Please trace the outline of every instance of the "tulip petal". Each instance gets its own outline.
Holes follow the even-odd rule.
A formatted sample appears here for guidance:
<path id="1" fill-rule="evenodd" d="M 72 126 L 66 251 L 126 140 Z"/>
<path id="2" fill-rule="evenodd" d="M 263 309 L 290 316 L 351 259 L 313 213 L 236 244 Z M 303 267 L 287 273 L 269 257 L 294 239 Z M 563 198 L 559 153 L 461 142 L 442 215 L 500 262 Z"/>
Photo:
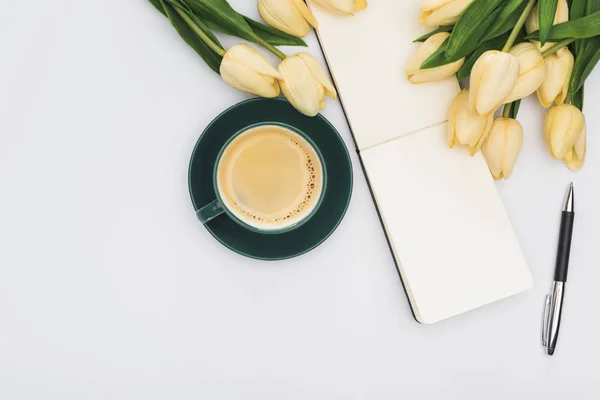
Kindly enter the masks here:
<path id="1" fill-rule="evenodd" d="M 483 153 L 491 173 L 496 180 L 503 179 L 507 179 L 511 176 L 517 160 L 522 150 L 524 137 L 522 125 L 517 120 L 509 118 L 499 118 L 494 121 L 489 135 L 483 146 Z"/>
<path id="2" fill-rule="evenodd" d="M 291 0 L 292 3 L 297 10 L 308 23 L 315 28 L 318 28 L 318 22 L 315 17 L 306 4 L 303 0 Z"/>
<path id="3" fill-rule="evenodd" d="M 549 145 L 551 154 L 558 159 L 564 159 L 568 153 L 577 143 L 581 135 L 586 131 L 586 124 L 585 117 L 581 111 L 568 103 L 553 107 L 547 114 L 544 123 L 544 131 L 545 137 Z"/>
<path id="4" fill-rule="evenodd" d="M 257 8 L 262 19 L 269 25 L 286 33 L 299 37 L 303 37 L 307 35 L 310 30 L 309 25 L 303 16 L 289 0 L 259 0 Z"/>
<path id="5" fill-rule="evenodd" d="M 244 92 L 268 98 L 273 98 L 279 96 L 280 90 L 277 80 L 272 77 L 262 75 L 242 64 L 234 60 L 228 60 L 224 58 L 221 64 L 220 71 L 223 80 L 231 86 Z"/>
<path id="6" fill-rule="evenodd" d="M 458 104 L 460 101 L 460 96 L 466 93 L 468 96 L 468 91 L 469 90 L 465 89 L 458 94 L 453 101 L 450 110 L 448 118 L 448 133 L 447 137 L 448 141 L 448 144 L 450 148 L 454 147 L 456 143 L 456 131 L 455 127 L 456 121 L 455 116 L 457 112 Z"/>
<path id="7" fill-rule="evenodd" d="M 335 101 L 337 98 L 337 93 L 333 84 L 325 72 L 325 71 L 319 62 L 311 55 L 307 53 L 298 53 L 295 55 L 304 61 L 307 67 L 317 81 L 323 85 L 326 95 Z"/>
<path id="8" fill-rule="evenodd" d="M 505 101 L 505 103 L 510 103 L 528 96 L 537 91 L 544 81 L 546 74 L 546 65 L 542 55 L 535 45 L 528 42 L 524 42 L 519 44 L 511 49 L 510 53 L 516 58 L 519 63 L 519 77 L 510 95 Z"/>
<path id="9" fill-rule="evenodd" d="M 555 54 L 548 56 L 545 60 L 547 67 L 547 73 L 545 78 L 537 93 L 541 105 L 546 108 L 550 107 L 555 101 L 557 105 L 563 104 L 567 96 L 571 77 L 574 65 L 574 58 L 572 53 L 566 47 L 561 54 Z"/>
<path id="10" fill-rule="evenodd" d="M 559 0 L 555 17 L 553 25 L 555 25 L 569 21 L 569 8 L 567 0 Z M 539 30 L 539 9 L 537 4 L 533 9 L 526 21 L 525 27 L 528 34 Z"/>
<path id="11" fill-rule="evenodd" d="M 409 81 L 414 84 L 427 82 L 443 80 L 455 74 L 461 68 L 464 63 L 464 58 L 455 62 L 438 67 L 429 69 L 421 69 L 421 64 L 441 46 L 450 35 L 448 32 L 441 32 L 430 37 L 420 46 L 410 60 L 406 69 L 406 73 Z"/>
<path id="12" fill-rule="evenodd" d="M 493 128 L 483 146 L 483 153 L 492 176 L 497 180 L 502 179 L 503 175 L 502 163 L 503 161 L 504 135 L 501 126 L 501 122 L 494 122 Z"/>
<path id="13" fill-rule="evenodd" d="M 480 149 L 481 144 L 490 131 L 493 120 L 493 115 L 482 116 L 468 107 L 469 95 L 469 90 L 463 90 L 457 97 L 454 103 L 454 109 L 455 133 L 457 142 L 461 144 L 469 147 L 472 156 Z"/>
<path id="14" fill-rule="evenodd" d="M 419 72 L 421 67 L 422 63 L 434 53 L 446 40 L 451 34 L 447 32 L 440 32 L 440 33 L 433 35 L 420 45 L 409 61 L 406 69 L 406 73 L 409 78 Z"/>
<path id="15" fill-rule="evenodd" d="M 449 116 L 448 141 L 450 147 L 453 147 L 457 142 L 468 147 L 471 155 L 476 154 L 480 149 L 483 143 L 490 131 L 494 120 L 492 114 L 485 116 L 481 116 L 475 111 L 470 109 L 468 105 L 469 99 L 469 90 L 465 89 L 456 96 L 452 104 Z"/>
<path id="16" fill-rule="evenodd" d="M 306 62 L 300 57 L 293 56 L 285 59 L 279 66 L 279 71 L 285 80 L 280 81 L 281 89 L 286 97 L 295 108 L 304 114 L 310 116 L 314 116 L 318 114 L 324 94 L 324 90 L 322 85 L 316 81 L 314 76 L 307 66 Z"/>
<path id="17" fill-rule="evenodd" d="M 503 154 L 502 164 L 504 179 L 508 179 L 512 174 L 515 165 L 523 147 L 524 135 L 522 125 L 516 120 L 510 118 L 505 135 L 505 146 Z"/>
<path id="18" fill-rule="evenodd" d="M 356 11 L 361 11 L 367 8 L 368 6 L 368 1 L 366 0 L 355 0 L 355 5 Z"/>
<path id="19" fill-rule="evenodd" d="M 580 136 L 585 129 L 585 118 L 581 112 L 574 106 L 563 104 L 564 105 L 557 106 L 558 112 L 554 120 L 552 128 L 552 149 L 557 158 L 562 159 L 571 148 L 575 146 Z"/>
<path id="20" fill-rule="evenodd" d="M 553 151 L 552 144 L 552 128 L 554 121 L 555 117 L 557 113 L 556 107 L 549 109 L 544 119 L 544 124 L 543 131 L 545 140 L 548 147 L 549 152 L 554 160 L 557 158 Z"/>
<path id="21" fill-rule="evenodd" d="M 427 26 L 438 26 L 451 25 L 456 23 L 462 13 L 473 0 L 430 0 L 423 3 L 420 9 L 421 13 L 420 22 Z"/>
<path id="22" fill-rule="evenodd" d="M 228 50 L 224 57 L 226 59 L 231 59 L 252 69 L 261 74 L 282 80 L 282 77 L 278 71 L 268 62 L 260 52 L 250 45 L 244 44 L 238 44 Z"/>
<path id="23" fill-rule="evenodd" d="M 584 130 L 575 146 L 570 153 L 572 154 L 572 159 L 567 161 L 566 157 L 565 160 L 568 168 L 575 172 L 581 170 L 584 165 L 587 151 L 586 135 L 586 131 Z"/>
<path id="24" fill-rule="evenodd" d="M 481 56 L 474 66 L 471 78 L 471 93 L 470 104 L 474 106 L 478 113 L 482 115 L 486 115 L 495 112 L 505 101 L 511 93 L 517 82 L 519 74 L 519 64 L 516 58 L 512 54 L 496 51 L 488 51 Z"/>

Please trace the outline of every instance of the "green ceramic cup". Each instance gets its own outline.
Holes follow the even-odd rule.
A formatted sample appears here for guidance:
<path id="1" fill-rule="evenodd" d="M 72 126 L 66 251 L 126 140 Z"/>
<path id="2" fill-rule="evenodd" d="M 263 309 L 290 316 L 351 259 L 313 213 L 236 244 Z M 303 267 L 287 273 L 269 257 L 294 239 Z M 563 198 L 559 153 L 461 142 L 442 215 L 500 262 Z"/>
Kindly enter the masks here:
<path id="1" fill-rule="evenodd" d="M 254 232 L 264 234 L 280 234 L 292 231 L 300 227 L 310 220 L 318 212 L 326 193 L 328 184 L 327 175 L 327 168 L 322 154 L 312 139 L 299 129 L 283 123 L 277 122 L 265 122 L 251 125 L 235 133 L 222 147 L 219 152 L 214 165 L 212 176 L 212 183 L 216 197 L 213 201 L 208 204 L 197 211 L 196 215 L 200 221 L 205 225 L 216 218 L 229 218 L 242 227 Z M 285 225 L 280 228 L 276 227 L 271 227 L 267 228 L 253 223 L 249 218 L 245 218 L 227 206 L 228 202 L 224 199 L 218 184 L 218 173 L 221 160 L 225 152 L 235 139 L 247 132 L 254 129 L 267 126 L 274 126 L 286 129 L 297 135 L 304 140 L 304 144 L 310 146 L 314 152 L 318 157 L 322 173 L 322 185 L 318 199 L 314 201 L 313 206 L 296 221 L 292 224 Z"/>

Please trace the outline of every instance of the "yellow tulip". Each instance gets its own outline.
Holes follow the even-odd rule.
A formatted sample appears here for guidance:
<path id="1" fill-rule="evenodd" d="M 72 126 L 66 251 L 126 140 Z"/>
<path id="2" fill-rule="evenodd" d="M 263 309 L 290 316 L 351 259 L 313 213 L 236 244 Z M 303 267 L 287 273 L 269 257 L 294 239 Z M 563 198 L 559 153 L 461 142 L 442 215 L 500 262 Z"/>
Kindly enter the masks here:
<path id="1" fill-rule="evenodd" d="M 487 51 L 478 59 L 473 67 L 470 80 L 470 92 L 469 107 L 482 115 L 486 115 L 495 112 L 508 99 L 516 85 L 519 75 L 519 63 L 515 56 L 511 54 L 498 51 Z"/>
<path id="2" fill-rule="evenodd" d="M 258 11 L 262 19 L 269 25 L 282 31 L 298 37 L 304 37 L 310 32 L 310 26 L 317 28 L 318 24 L 315 18 L 303 0 L 258 0 Z"/>
<path id="3" fill-rule="evenodd" d="M 490 132 L 494 119 L 491 113 L 486 116 L 482 116 L 468 107 L 469 97 L 469 90 L 465 89 L 456 96 L 452 104 L 449 116 L 448 135 L 449 146 L 452 147 L 457 143 L 468 147 L 472 156 L 480 149 L 483 142 Z"/>
<path id="4" fill-rule="evenodd" d="M 271 98 L 277 97 L 281 91 L 277 79 L 281 79 L 280 73 L 255 49 L 251 46 L 246 44 L 238 44 L 229 49 L 224 56 L 220 68 L 220 73 L 224 81 L 233 87 L 244 92 L 264 97 Z"/>
<path id="5" fill-rule="evenodd" d="M 522 125 L 517 120 L 509 118 L 500 118 L 495 120 L 487 139 L 483 145 L 482 151 L 491 172 L 495 180 L 508 179 L 512 173 L 523 146 L 524 137 Z"/>
<path id="6" fill-rule="evenodd" d="M 567 0 L 559 0 L 554 20 L 553 25 L 555 25 L 569 21 L 569 8 Z M 528 34 L 535 32 L 539 30 L 539 11 L 538 6 L 535 6 L 528 18 L 525 25 Z M 532 41 L 540 50 L 542 52 L 552 47 L 556 43 L 547 42 L 542 48 L 539 41 Z M 564 50 L 560 50 L 560 52 Z"/>
<path id="7" fill-rule="evenodd" d="M 325 108 L 325 95 L 335 100 L 337 96 L 335 89 L 328 76 L 318 61 L 312 55 L 305 53 L 298 53 L 285 59 L 280 65 L 278 69 L 281 76 L 280 84 L 283 93 L 294 107 L 303 114 L 310 116 L 314 116 L 318 114 L 319 110 Z"/>
<path id="8" fill-rule="evenodd" d="M 534 93 L 542 84 L 546 75 L 546 65 L 543 56 L 536 46 L 528 42 L 524 42 L 513 47 L 509 52 L 519 61 L 519 76 L 517 82 L 510 95 L 505 101 L 506 104 L 528 96 Z"/>
<path id="9" fill-rule="evenodd" d="M 421 64 L 439 48 L 450 35 L 448 32 L 441 32 L 430 37 L 422 44 L 410 60 L 406 70 L 407 77 L 411 83 L 420 83 L 443 80 L 457 73 L 464 63 L 464 58 L 455 62 L 434 68 L 426 69 L 421 69 Z"/>
<path id="10" fill-rule="evenodd" d="M 353 15 L 355 12 L 363 10 L 367 8 L 368 4 L 368 0 L 310 0 L 328 10 L 333 12 Z"/>
<path id="11" fill-rule="evenodd" d="M 568 94 L 570 80 L 574 65 L 574 57 L 567 47 L 561 52 L 548 56 L 545 60 L 547 71 L 544 81 L 537 91 L 537 95 L 540 103 L 544 108 L 549 108 L 554 102 L 558 105 L 563 104 Z"/>
<path id="12" fill-rule="evenodd" d="M 420 18 L 421 23 L 427 26 L 437 26 L 452 25 L 456 23 L 462 13 L 473 0 L 424 0 L 420 8 L 421 15 Z"/>
<path id="13" fill-rule="evenodd" d="M 565 158 L 565 162 L 568 168 L 575 172 L 580 170 L 583 166 L 585 161 L 587 149 L 586 138 L 586 130 L 584 130 L 574 147 L 567 154 Z"/>
<path id="14" fill-rule="evenodd" d="M 547 114 L 544 121 L 544 135 L 550 152 L 553 158 L 563 160 L 567 157 L 568 153 L 574 149 L 578 143 L 582 135 L 585 135 L 586 129 L 586 120 L 584 115 L 579 109 L 572 105 L 568 104 L 561 104 L 550 109 Z M 579 157 L 584 153 L 580 145 L 575 155 Z"/>

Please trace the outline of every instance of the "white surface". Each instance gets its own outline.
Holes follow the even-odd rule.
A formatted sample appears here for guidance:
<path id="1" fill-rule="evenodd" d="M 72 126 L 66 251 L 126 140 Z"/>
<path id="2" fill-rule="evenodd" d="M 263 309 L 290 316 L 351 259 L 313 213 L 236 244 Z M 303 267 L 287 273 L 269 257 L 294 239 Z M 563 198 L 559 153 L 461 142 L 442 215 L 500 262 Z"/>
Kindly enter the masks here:
<path id="1" fill-rule="evenodd" d="M 433 323 L 524 291 L 531 288 L 533 280 L 482 155 L 470 157 L 467 151 L 449 149 L 444 139 L 448 124 L 442 123 L 410 135 L 362 151 L 362 156 L 400 271 L 417 319 L 423 323 Z"/>
<path id="2" fill-rule="evenodd" d="M 362 157 L 367 175 L 416 319 L 420 322 L 431 324 L 532 288 L 532 278 L 483 156 L 470 157 L 467 151 L 449 149 L 447 143 L 447 125 L 448 111 L 460 88 L 455 76 L 439 82 L 417 85 L 410 84 L 403 73 L 417 46 L 409 40 L 425 33 L 425 29 L 414 16 L 419 14 L 420 0 L 382 0 L 355 18 L 340 18 L 313 6 L 319 22 L 318 36 L 340 93 L 340 97 Z M 365 71 L 376 71 L 369 79 L 355 79 Z M 389 54 L 383 62 L 371 54 Z M 389 43 L 397 43 L 392 51 Z"/>
<path id="3" fill-rule="evenodd" d="M 600 391 L 598 346 L 598 254 L 600 145 L 595 134 L 590 134 L 588 165 L 576 175 L 548 156 L 541 132 L 542 112 L 533 99 L 524 102 L 521 113 L 526 134 L 525 147 L 512 179 L 498 185 L 534 277 L 535 288 L 528 292 L 432 326 L 415 324 L 355 156 L 356 186 L 349 213 L 337 232 L 321 248 L 296 260 L 273 264 L 247 260 L 223 248 L 196 222 L 188 196 L 186 179 L 188 159 L 201 129 L 223 109 L 246 97 L 227 88 L 174 33 L 165 19 L 144 1 L 85 1 L 20 2 L 0 0 L 0 187 L 0 399 L 53 399 L 392 399 L 594 399 Z M 562 198 L 570 179 L 576 181 L 578 217 L 560 342 L 554 359 L 544 356 L 539 341 L 543 297 L 550 289 Z M 600 74 L 593 73 L 586 98 L 590 133 L 599 130 Z M 350 137 L 338 104 L 330 102 L 325 113 L 350 145 Z M 234 0 L 232 5 L 256 16 L 252 1 Z M 312 53 L 318 54 L 313 36 L 309 38 Z"/>

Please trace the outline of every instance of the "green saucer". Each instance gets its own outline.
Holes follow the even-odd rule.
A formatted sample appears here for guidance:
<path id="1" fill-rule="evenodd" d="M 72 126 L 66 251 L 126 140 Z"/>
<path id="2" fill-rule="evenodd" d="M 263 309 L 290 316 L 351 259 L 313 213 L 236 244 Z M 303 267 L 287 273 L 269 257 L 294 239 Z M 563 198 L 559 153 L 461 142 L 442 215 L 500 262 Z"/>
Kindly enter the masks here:
<path id="1" fill-rule="evenodd" d="M 257 233 L 244 228 L 224 214 L 205 224 L 206 228 L 217 240 L 230 249 L 244 256 L 262 260 L 280 260 L 299 256 L 317 247 L 331 235 L 342 221 L 350 202 L 353 182 L 352 167 L 347 148 L 336 129 L 321 115 L 312 118 L 304 116 L 297 111 L 284 99 L 250 99 L 234 106 L 225 111 L 209 124 L 197 142 L 190 162 L 189 173 L 189 190 L 195 211 L 212 202 L 216 197 L 212 180 L 214 167 L 219 151 L 233 135 L 251 125 L 268 122 L 287 124 L 301 131 L 309 137 L 321 152 L 327 169 L 329 183 L 323 197 L 321 205 L 317 211 L 306 223 L 291 231 L 279 234 L 267 234 Z"/>

